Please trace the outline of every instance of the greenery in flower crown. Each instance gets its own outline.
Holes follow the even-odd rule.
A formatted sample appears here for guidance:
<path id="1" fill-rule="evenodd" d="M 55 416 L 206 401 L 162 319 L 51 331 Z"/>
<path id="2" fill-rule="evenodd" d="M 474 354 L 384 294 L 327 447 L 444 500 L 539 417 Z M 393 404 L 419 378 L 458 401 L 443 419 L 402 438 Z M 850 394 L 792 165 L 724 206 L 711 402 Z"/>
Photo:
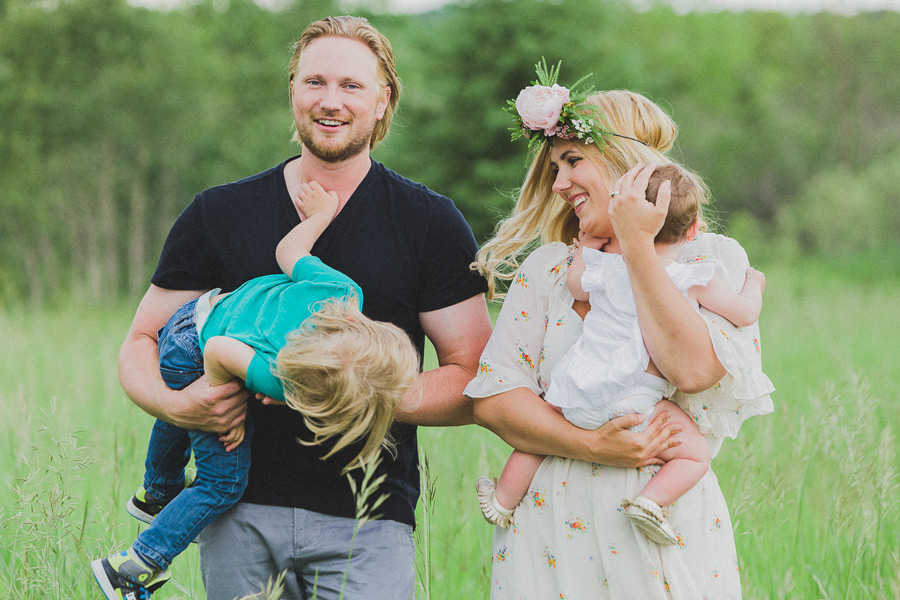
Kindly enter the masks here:
<path id="1" fill-rule="evenodd" d="M 515 116 L 515 126 L 510 128 L 512 141 L 522 138 L 529 139 L 529 153 L 535 152 L 545 140 L 554 137 L 570 140 L 580 139 L 587 143 L 595 143 L 598 148 L 604 148 L 610 136 L 620 137 L 647 144 L 639 140 L 610 131 L 604 115 L 597 106 L 587 102 L 587 98 L 594 93 L 594 89 L 589 87 L 582 90 L 576 90 L 591 74 L 584 76 L 568 89 L 557 85 L 562 60 L 554 67 L 548 67 L 544 57 L 535 66 L 538 81 L 532 82 L 532 86 L 522 90 L 516 100 L 508 100 L 505 110 Z M 523 118 L 517 103 L 529 93 L 553 96 L 548 105 L 541 105 L 547 115 L 552 115 L 547 106 L 559 111 L 559 118 L 552 124 L 545 122 L 546 127 L 526 124 L 527 118 Z M 557 95 L 564 93 L 568 96 L 568 101 L 554 104 L 553 92 Z"/>

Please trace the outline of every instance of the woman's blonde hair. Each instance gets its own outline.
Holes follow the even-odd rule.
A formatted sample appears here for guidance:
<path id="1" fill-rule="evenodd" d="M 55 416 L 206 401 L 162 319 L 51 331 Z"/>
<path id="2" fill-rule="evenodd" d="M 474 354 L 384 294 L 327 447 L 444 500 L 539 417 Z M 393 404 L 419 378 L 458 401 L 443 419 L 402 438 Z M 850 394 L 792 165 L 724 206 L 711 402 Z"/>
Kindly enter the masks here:
<path id="1" fill-rule="evenodd" d="M 321 37 L 342 37 L 362 42 L 372 51 L 378 62 L 381 79 L 380 84 L 390 88 L 390 96 L 384 116 L 376 123 L 370 142 L 372 148 L 387 136 L 392 120 L 393 115 L 399 102 L 401 90 L 401 83 L 395 67 L 394 54 L 389 40 L 364 18 L 345 15 L 334 17 L 326 17 L 307 26 L 293 46 L 293 54 L 288 66 L 289 82 L 292 82 L 297 74 L 301 54 L 311 42 Z M 293 141 L 299 142 L 299 135 L 295 127 Z"/>
<path id="2" fill-rule="evenodd" d="M 546 141 L 540 148 L 530 166 L 511 214 L 499 223 L 494 236 L 478 252 L 473 268 L 486 276 L 489 286 L 489 299 L 502 296 L 497 290 L 498 281 L 511 279 L 523 258 L 537 245 L 557 241 L 568 243 L 578 235 L 579 227 L 577 216 L 568 204 L 552 190 L 555 177 L 550 165 L 551 141 Z M 678 132 L 677 125 L 660 107 L 641 94 L 625 90 L 615 90 L 596 93 L 588 98 L 587 102 L 596 105 L 605 118 L 610 130 L 618 134 L 634 138 L 644 143 L 613 136 L 606 136 L 607 144 L 602 150 L 594 144 L 585 144 L 582 149 L 586 158 L 596 165 L 611 187 L 623 174 L 639 163 L 668 163 L 665 153 L 672 148 Z"/>
<path id="3" fill-rule="evenodd" d="M 287 343 L 277 355 L 276 373 L 283 383 L 287 405 L 301 413 L 306 424 L 315 436 L 311 442 L 300 440 L 304 445 L 317 445 L 333 438 L 338 439 L 323 459 L 327 459 L 347 446 L 365 438 L 363 449 L 343 469 L 343 473 L 373 461 L 384 447 L 390 451 L 395 449 L 389 430 L 404 395 L 416 382 L 419 369 L 418 354 L 406 333 L 395 325 L 370 319 L 360 312 L 358 300 L 352 297 L 323 303 L 297 330 L 288 336 Z"/>

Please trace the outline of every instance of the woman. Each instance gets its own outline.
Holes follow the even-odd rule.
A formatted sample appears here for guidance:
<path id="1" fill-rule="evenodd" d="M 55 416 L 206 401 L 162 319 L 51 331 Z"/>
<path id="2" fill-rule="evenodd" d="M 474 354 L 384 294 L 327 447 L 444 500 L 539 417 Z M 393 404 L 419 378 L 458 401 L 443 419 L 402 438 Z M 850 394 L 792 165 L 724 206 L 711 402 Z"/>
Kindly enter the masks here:
<path id="1" fill-rule="evenodd" d="M 641 163 L 664 163 L 678 130 L 663 110 L 639 94 L 621 91 L 598 93 L 585 100 L 555 85 L 555 72 L 538 69 L 544 90 L 563 96 L 562 108 L 540 124 L 529 111 L 528 98 L 516 104 L 519 122 L 537 150 L 513 212 L 479 253 L 477 266 L 488 278 L 492 291 L 498 279 L 512 279 L 508 295 L 482 358 L 479 375 L 465 390 L 474 399 L 476 420 L 519 450 L 548 455 L 535 476 L 528 494 L 515 510 L 513 526 L 494 533 L 492 592 L 493 598 L 712 598 L 740 598 L 740 581 L 730 519 L 720 488 L 711 470 L 669 510 L 679 544 L 663 548 L 649 541 L 621 515 L 621 502 L 641 489 L 655 472 L 658 452 L 679 443 L 677 427 L 666 427 L 663 413 L 640 435 L 627 430 L 643 420 L 637 414 L 614 419 L 596 431 L 578 429 L 542 400 L 553 367 L 579 336 L 588 305 L 574 300 L 565 283 L 573 252 L 567 244 L 581 231 L 610 240 L 603 250 L 623 252 L 633 289 L 641 329 L 650 356 L 664 376 L 680 390 L 671 398 L 698 422 L 715 456 L 725 435 L 733 437 L 744 417 L 771 411 L 771 385 L 760 370 L 757 326 L 738 330 L 711 313 L 699 314 L 674 286 L 657 259 L 652 240 L 665 218 L 665 202 L 650 204 L 643 197 L 651 169 Z M 744 251 L 731 239 L 704 233 L 686 246 L 679 260 L 715 259 L 721 276 L 740 290 L 748 265 Z M 519 260 L 540 239 L 544 243 L 519 264 Z"/>

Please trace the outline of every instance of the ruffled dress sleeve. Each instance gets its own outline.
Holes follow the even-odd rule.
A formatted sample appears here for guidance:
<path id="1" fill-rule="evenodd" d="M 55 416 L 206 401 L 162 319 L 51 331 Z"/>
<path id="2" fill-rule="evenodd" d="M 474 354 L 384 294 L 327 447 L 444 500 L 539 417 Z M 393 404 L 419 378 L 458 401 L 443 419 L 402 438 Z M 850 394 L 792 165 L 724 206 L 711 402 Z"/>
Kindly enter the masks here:
<path id="1" fill-rule="evenodd" d="M 549 373 L 559 356 L 574 343 L 580 333 L 580 319 L 570 310 L 572 299 L 565 285 L 565 274 L 572 257 L 569 246 L 557 242 L 541 246 L 525 259 L 512 280 L 490 338 L 481 356 L 478 375 L 467 385 L 464 394 L 471 398 L 484 398 L 517 388 L 526 388 L 542 397 L 549 386 Z"/>
<path id="2" fill-rule="evenodd" d="M 671 398 L 694 419 L 703 434 L 714 438 L 735 437 L 744 421 L 753 416 L 769 414 L 774 410 L 770 395 L 774 388 L 770 380 L 762 371 L 760 333 L 758 323 L 739 328 L 723 317 L 700 306 L 699 311 L 707 325 L 716 356 L 727 371 L 725 377 L 710 389 L 696 394 L 688 394 L 678 391 Z M 704 233 L 684 246 L 678 261 L 687 265 L 707 263 L 715 265 L 715 274 L 738 292 L 743 288 L 749 263 L 746 253 L 735 240 L 718 234 Z"/>

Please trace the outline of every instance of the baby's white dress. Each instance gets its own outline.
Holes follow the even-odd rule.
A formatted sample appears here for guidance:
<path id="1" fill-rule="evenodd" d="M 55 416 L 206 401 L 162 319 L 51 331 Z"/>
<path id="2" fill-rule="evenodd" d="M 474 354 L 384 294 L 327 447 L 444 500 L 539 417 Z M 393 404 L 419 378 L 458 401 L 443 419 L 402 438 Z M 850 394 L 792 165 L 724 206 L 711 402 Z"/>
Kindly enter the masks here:
<path id="1" fill-rule="evenodd" d="M 679 537 L 678 545 L 662 547 L 651 542 L 622 515 L 621 500 L 634 497 L 657 471 L 655 467 L 629 469 L 549 456 L 535 475 L 525 499 L 517 506 L 512 527 L 494 529 L 491 587 L 493 599 L 642 600 L 731 600 L 740 598 L 740 579 L 729 512 L 712 469 L 670 508 L 670 522 Z M 566 273 L 572 258 L 571 247 L 553 242 L 534 251 L 517 272 L 480 362 L 479 373 L 466 389 L 466 396 L 480 398 L 523 387 L 541 396 L 550 387 L 551 370 L 582 334 L 582 320 L 572 309 L 573 299 L 566 285 Z M 716 354 L 728 373 L 719 384 L 701 394 L 689 395 L 676 392 L 671 398 L 698 423 L 715 456 L 724 437 L 733 437 L 746 417 L 772 412 L 771 384 L 761 370 L 758 325 L 738 329 L 721 317 L 702 308 Z M 684 246 L 679 263 L 714 261 L 718 275 L 738 291 L 742 288 L 749 263 L 743 249 L 733 240 L 716 234 L 703 234 Z"/>
<path id="2" fill-rule="evenodd" d="M 595 430 L 614 417 L 639 412 L 645 416 L 645 422 L 633 430 L 640 431 L 646 427 L 658 401 L 674 393 L 675 387 L 663 378 L 645 372 L 649 363 L 649 355 L 643 342 L 626 265 L 621 255 L 601 252 L 590 248 L 582 248 L 585 268 L 581 278 L 582 289 L 590 295 L 591 310 L 584 319 L 582 335 L 552 370 L 550 387 L 545 397 L 546 401 L 561 408 L 568 421 L 582 428 Z M 687 298 L 688 289 L 696 285 L 706 286 L 715 273 L 715 264 L 711 261 L 697 261 L 690 263 L 672 262 L 664 268 L 678 290 Z"/>

